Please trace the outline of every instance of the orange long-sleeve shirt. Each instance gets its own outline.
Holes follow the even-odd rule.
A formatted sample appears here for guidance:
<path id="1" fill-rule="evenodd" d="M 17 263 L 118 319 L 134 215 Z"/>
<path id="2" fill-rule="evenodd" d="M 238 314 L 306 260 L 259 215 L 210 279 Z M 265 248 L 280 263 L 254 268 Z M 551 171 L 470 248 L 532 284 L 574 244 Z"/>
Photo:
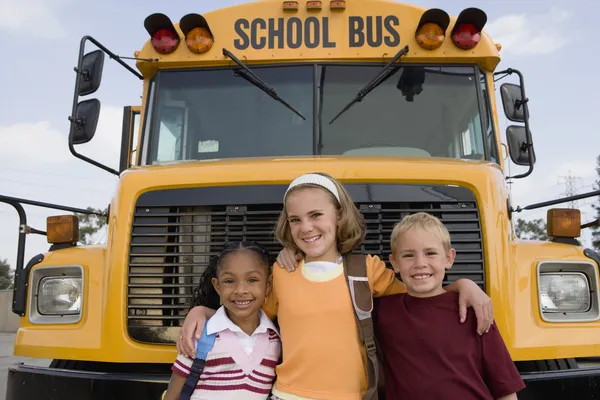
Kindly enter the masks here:
<path id="1" fill-rule="evenodd" d="M 360 400 L 366 389 L 365 351 L 360 341 L 348 288 L 343 272 L 331 280 L 323 281 L 310 280 L 301 268 L 307 268 L 301 263 L 298 269 L 291 273 L 275 265 L 273 269 L 273 291 L 264 306 L 265 311 L 272 319 L 277 315 L 282 342 L 283 363 L 276 368 L 277 378 L 274 388 L 281 392 L 305 398 L 339 400 Z M 367 274 L 372 292 L 374 297 L 405 292 L 406 288 L 394 275 L 377 256 L 367 256 Z"/>

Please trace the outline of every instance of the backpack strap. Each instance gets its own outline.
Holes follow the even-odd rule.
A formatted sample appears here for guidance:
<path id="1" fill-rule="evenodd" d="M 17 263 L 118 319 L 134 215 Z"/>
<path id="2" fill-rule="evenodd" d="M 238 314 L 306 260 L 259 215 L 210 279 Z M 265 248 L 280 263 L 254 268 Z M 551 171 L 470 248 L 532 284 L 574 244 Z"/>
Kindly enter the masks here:
<path id="1" fill-rule="evenodd" d="M 373 309 L 373 299 L 367 275 L 366 256 L 361 254 L 346 254 L 344 257 L 344 272 L 347 280 L 358 328 L 360 338 L 366 350 L 368 387 L 363 399 L 366 400 L 378 400 L 379 365 L 376 347 L 373 323 L 371 316 Z"/>
<path id="2" fill-rule="evenodd" d="M 205 366 L 206 359 L 215 342 L 216 334 L 206 335 L 208 321 L 206 321 L 204 327 L 201 337 L 197 343 L 196 356 L 190 369 L 190 373 L 185 382 L 180 395 L 180 400 L 189 400 L 196 388 L 197 383 Z"/>

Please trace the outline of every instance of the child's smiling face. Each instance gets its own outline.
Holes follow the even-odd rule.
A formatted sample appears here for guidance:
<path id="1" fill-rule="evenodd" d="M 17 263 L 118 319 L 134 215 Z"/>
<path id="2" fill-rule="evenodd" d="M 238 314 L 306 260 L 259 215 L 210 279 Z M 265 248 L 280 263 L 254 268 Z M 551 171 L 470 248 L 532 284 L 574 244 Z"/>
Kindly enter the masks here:
<path id="1" fill-rule="evenodd" d="M 416 297 L 429 297 L 444 293 L 442 285 L 446 270 L 452 266 L 455 256 L 455 249 L 446 250 L 440 238 L 432 232 L 416 226 L 409 229 L 396 239 L 396 249 L 390 256 L 390 261 L 395 271 L 399 273 L 408 290 L 409 294 Z"/>
<path id="2" fill-rule="evenodd" d="M 230 318 L 233 322 L 237 324 L 237 320 L 255 316 L 263 305 L 268 294 L 271 290 L 271 278 L 268 273 L 269 267 L 264 265 L 258 255 L 251 251 L 238 251 L 227 255 L 218 268 L 217 277 L 212 279 L 213 286 L 219 295 L 221 302 L 227 310 Z"/>
<path id="3" fill-rule="evenodd" d="M 335 261 L 338 256 L 337 244 L 338 212 L 331 194 L 322 188 L 301 188 L 292 192 L 287 196 L 285 205 L 291 234 L 295 244 L 306 256 L 304 261 Z"/>

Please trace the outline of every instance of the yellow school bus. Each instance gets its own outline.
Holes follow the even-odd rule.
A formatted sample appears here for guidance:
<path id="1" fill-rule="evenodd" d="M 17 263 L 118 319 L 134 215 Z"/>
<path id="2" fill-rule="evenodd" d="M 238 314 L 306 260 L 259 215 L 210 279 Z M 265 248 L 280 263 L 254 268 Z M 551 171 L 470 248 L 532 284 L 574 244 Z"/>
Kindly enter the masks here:
<path id="1" fill-rule="evenodd" d="M 527 179 L 535 161 L 523 75 L 516 69 L 497 71 L 502 46 L 485 33 L 486 12 L 472 7 L 450 17 L 446 11 L 381 0 L 293 1 L 267 0 L 220 9 L 200 15 L 191 10 L 178 21 L 158 12 L 137 23 L 148 32 L 148 41 L 127 55 L 135 59 L 135 67 L 90 36 L 83 37 L 77 63 L 69 145 L 74 156 L 120 177 L 108 210 L 107 245 L 89 247 L 77 245 L 77 219 L 67 212 L 49 219 L 46 232 L 51 249 L 23 264 L 24 235 L 37 232 L 22 224 L 13 311 L 22 317 L 14 348 L 15 355 L 52 359 L 50 367 L 10 366 L 6 399 L 159 399 L 168 381 L 176 350 L 174 345 L 199 278 L 208 261 L 227 241 L 247 239 L 266 243 L 274 257 L 281 248 L 272 235 L 286 185 L 299 174 L 321 170 L 343 181 L 367 221 L 368 233 L 360 251 L 387 259 L 392 225 L 412 212 L 427 211 L 439 217 L 450 230 L 457 261 L 447 274 L 446 283 L 463 277 L 476 281 L 492 299 L 497 324 L 513 358 L 528 386 L 520 398 L 589 398 L 597 394 L 600 350 L 599 256 L 577 242 L 583 226 L 578 209 L 551 208 L 548 212 L 549 242 L 523 241 L 516 238 L 512 222 L 518 211 L 564 203 L 566 198 L 520 208 L 511 201 L 506 179 Z M 80 153 L 77 146 L 93 139 L 101 103 L 92 95 L 100 85 L 105 54 L 140 80 L 142 103 L 125 107 L 119 170 L 115 170 Z M 18 209 L 23 203 L 83 213 L 83 211 L 37 201 L 0 197 Z M 512 121 L 503 144 L 498 119 L 501 111 Z M 523 173 L 507 178 L 508 162 L 523 166 Z M 495 102 L 498 89 L 503 104 Z"/>

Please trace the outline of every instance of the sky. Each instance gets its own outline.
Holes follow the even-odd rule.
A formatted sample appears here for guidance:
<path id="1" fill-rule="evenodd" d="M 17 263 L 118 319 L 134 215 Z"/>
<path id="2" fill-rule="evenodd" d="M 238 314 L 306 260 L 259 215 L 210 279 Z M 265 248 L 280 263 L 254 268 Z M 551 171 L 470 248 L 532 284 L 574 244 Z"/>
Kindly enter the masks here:
<path id="1" fill-rule="evenodd" d="M 68 150 L 67 141 L 75 75 L 74 71 L 81 37 L 91 35 L 119 55 L 132 56 L 148 39 L 143 23 L 145 17 L 155 12 L 166 13 L 174 22 L 189 12 L 203 13 L 214 9 L 247 2 L 243 0 L 160 1 L 128 2 L 112 0 L 78 3 L 74 0 L 0 0 L 0 51 L 3 55 L 0 65 L 0 87 L 2 102 L 0 109 L 0 194 L 79 207 L 106 208 L 119 178 L 73 157 Z M 485 31 L 502 46 L 500 70 L 510 67 L 520 70 L 524 75 L 531 116 L 530 122 L 537 158 L 534 174 L 511 185 L 513 204 L 521 206 L 563 196 L 569 180 L 576 192 L 593 191 L 596 158 L 600 153 L 600 137 L 597 126 L 600 85 L 600 75 L 589 67 L 600 65 L 600 47 L 595 26 L 600 9 L 598 0 L 478 0 L 475 4 L 489 16 Z M 118 164 L 123 105 L 140 105 L 141 85 L 138 79 L 106 57 L 102 87 L 95 94 L 103 104 L 95 139 L 79 148 L 80 152 L 115 168 Z M 0 202 L 0 259 L 5 257 L 14 268 L 18 236 L 18 218 L 13 208 Z M 442 8 L 452 15 L 457 15 L 475 2 L 460 0 L 414 0 L 409 3 L 429 8 Z M 57 212 L 26 205 L 29 226 L 45 231 L 45 218 Z M 25 260 L 48 249 L 45 237 L 28 234 Z M 585 223 L 595 216 L 590 206 L 597 198 L 578 202 Z M 547 208 L 518 214 L 519 219 L 545 218 Z M 500 127 L 503 132 L 509 124 L 500 108 Z M 525 170 L 512 164 L 506 173 L 514 175 Z M 589 234 L 583 237 L 584 244 L 589 244 Z M 95 240 L 101 242 L 106 239 L 100 234 Z"/>

